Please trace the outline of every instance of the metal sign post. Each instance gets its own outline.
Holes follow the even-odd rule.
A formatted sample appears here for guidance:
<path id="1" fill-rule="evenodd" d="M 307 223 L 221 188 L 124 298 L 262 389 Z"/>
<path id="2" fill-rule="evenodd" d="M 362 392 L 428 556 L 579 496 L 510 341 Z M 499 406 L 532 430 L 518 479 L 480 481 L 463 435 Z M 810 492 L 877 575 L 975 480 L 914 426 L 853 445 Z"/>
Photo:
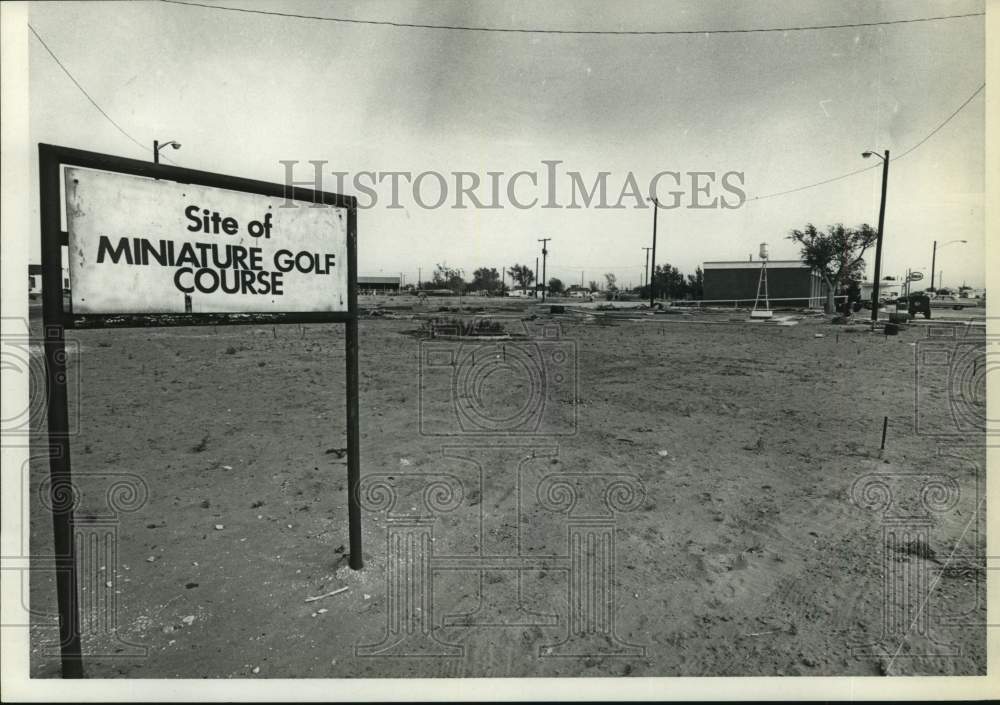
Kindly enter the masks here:
<path id="1" fill-rule="evenodd" d="M 283 323 L 345 323 L 347 471 L 350 567 L 362 569 L 357 296 L 357 202 L 352 197 L 50 145 L 39 144 L 43 316 L 50 456 L 50 501 L 54 531 L 62 672 L 65 678 L 82 678 L 81 633 L 73 511 L 76 490 L 71 476 L 64 329 L 81 328 Z M 235 244 L 225 265 L 183 266 L 205 255 L 214 244 L 194 240 L 202 224 L 220 237 L 236 237 Z M 246 237 L 236 235 L 241 224 L 194 200 L 196 196 L 228 205 L 233 211 L 264 213 L 259 219 L 245 222 Z M 63 302 L 62 247 L 69 248 L 72 298 L 68 309 Z M 272 225 L 282 222 L 289 241 L 304 247 L 297 256 L 278 236 L 271 239 Z M 67 232 L 60 230 L 62 168 L 66 168 Z M 312 257 L 317 239 L 338 251 Z M 238 294 L 221 285 L 230 273 L 229 287 L 242 286 Z M 155 211 L 154 217 L 137 218 L 144 207 Z M 115 243 L 110 236 L 116 230 L 121 236 Z"/>
<path id="2" fill-rule="evenodd" d="M 71 475 L 66 360 L 64 337 L 63 287 L 61 261 L 62 242 L 60 224 L 60 183 L 57 157 L 42 145 L 40 149 L 40 208 L 44 350 L 46 366 L 47 414 L 50 455 L 50 500 L 54 538 L 57 600 L 63 678 L 83 678 L 80 635 L 80 622 L 73 511 L 76 501 Z"/>

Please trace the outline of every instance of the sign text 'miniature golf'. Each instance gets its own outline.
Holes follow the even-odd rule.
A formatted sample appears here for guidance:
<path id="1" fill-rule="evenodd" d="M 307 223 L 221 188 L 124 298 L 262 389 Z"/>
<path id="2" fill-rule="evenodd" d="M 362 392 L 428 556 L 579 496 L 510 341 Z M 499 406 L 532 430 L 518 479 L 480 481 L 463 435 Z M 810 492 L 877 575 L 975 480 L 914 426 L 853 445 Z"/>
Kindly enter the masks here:
<path id="1" fill-rule="evenodd" d="M 73 309 L 82 313 L 266 312 L 342 311 L 347 309 L 347 214 L 343 208 L 280 208 L 285 199 L 234 191 L 69 167 L 66 171 L 67 215 Z"/>

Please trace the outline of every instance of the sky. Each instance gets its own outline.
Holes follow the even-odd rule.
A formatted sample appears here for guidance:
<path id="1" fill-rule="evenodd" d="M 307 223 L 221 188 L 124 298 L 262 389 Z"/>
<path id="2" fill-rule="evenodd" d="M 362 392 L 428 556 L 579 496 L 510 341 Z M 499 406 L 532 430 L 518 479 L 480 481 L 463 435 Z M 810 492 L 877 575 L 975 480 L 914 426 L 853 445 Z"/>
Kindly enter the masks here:
<path id="1" fill-rule="evenodd" d="M 588 185 L 604 171 L 613 203 L 631 171 L 644 193 L 657 172 L 742 172 L 746 200 L 740 208 L 693 209 L 689 183 L 681 207 L 658 213 L 657 259 L 688 273 L 705 261 L 744 260 L 767 241 L 773 260 L 798 256 L 788 232 L 809 223 L 877 224 L 882 169 L 785 195 L 761 198 L 874 165 L 860 156 L 867 149 L 900 154 L 923 140 L 985 82 L 983 17 L 859 28 L 709 35 L 699 31 L 873 22 L 984 11 L 981 1 L 826 1 L 516 2 L 267 2 L 207 0 L 212 5 L 342 18 L 428 24 L 564 30 L 700 30 L 686 35 L 616 35 L 477 32 L 320 21 L 161 3 L 32 3 L 30 24 L 90 95 L 141 147 L 130 140 L 96 110 L 34 37 L 30 41 L 30 125 L 32 140 L 136 158 L 149 158 L 153 139 L 177 140 L 183 147 L 166 155 L 180 166 L 277 182 L 286 178 L 282 160 L 300 160 L 297 180 L 312 176 L 308 160 L 325 160 L 326 190 L 335 190 L 334 170 L 349 173 L 343 192 L 366 200 L 350 181 L 357 172 L 441 172 L 451 180 L 446 207 L 421 208 L 404 182 L 397 208 L 390 208 L 388 182 L 378 188 L 379 204 L 359 212 L 359 273 L 427 279 L 438 262 L 465 270 L 535 263 L 543 238 L 550 238 L 547 274 L 570 284 L 597 280 L 612 271 L 620 284 L 640 285 L 652 234 L 653 210 L 626 199 L 624 209 L 515 207 L 454 209 L 454 172 L 536 172 L 544 180 L 546 160 L 559 160 L 558 200 L 567 205 L 571 195 L 568 171 L 578 171 Z M 890 166 L 882 273 L 930 272 L 932 244 L 967 239 L 938 250 L 937 265 L 946 285 L 984 286 L 984 104 L 982 92 L 936 134 Z M 523 201 L 546 197 L 545 182 L 518 190 Z M 430 179 L 421 191 L 425 202 L 436 200 L 437 188 Z M 31 233 L 30 261 L 38 262 L 37 229 Z M 33 222 L 37 228 L 37 193 L 32 189 Z M 717 186 L 709 196 L 735 197 Z"/>

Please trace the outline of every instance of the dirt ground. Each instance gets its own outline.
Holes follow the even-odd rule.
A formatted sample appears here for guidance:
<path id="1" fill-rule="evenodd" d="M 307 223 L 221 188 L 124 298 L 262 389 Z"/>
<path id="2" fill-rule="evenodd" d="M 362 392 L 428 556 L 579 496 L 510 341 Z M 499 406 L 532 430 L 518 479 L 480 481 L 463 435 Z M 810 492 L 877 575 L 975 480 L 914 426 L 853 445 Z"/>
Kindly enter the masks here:
<path id="1" fill-rule="evenodd" d="M 912 325 L 894 337 L 838 325 L 821 316 L 792 316 L 784 323 L 749 323 L 733 312 L 694 314 L 551 315 L 530 303 L 437 301 L 367 317 L 360 323 L 361 474 L 386 478 L 398 504 L 387 512 L 376 487 L 366 497 L 363 572 L 348 568 L 343 333 L 341 325 L 279 325 L 74 331 L 69 334 L 73 472 L 82 497 L 76 513 L 81 542 L 86 671 L 91 677 L 615 676 L 985 674 L 984 472 L 982 433 L 932 434 L 927 423 L 949 424 L 937 405 L 944 372 L 914 368 L 932 325 Z M 451 305 L 484 306 L 511 331 L 523 325 L 535 342 L 505 341 L 503 352 L 560 350 L 558 375 L 549 376 L 538 423 L 484 436 L 442 416 L 453 369 L 430 368 L 421 323 Z M 49 560 L 37 558 L 31 579 L 33 676 L 57 677 L 54 578 Z M 30 478 L 32 552 L 51 555 L 51 521 L 38 492 L 48 473 L 43 433 L 35 433 Z M 532 391 L 516 380 L 493 376 L 479 380 L 485 404 L 496 410 Z M 573 544 L 573 522 L 597 526 L 598 546 Z M 914 402 L 917 384 L 930 386 L 926 424 Z M 409 637 L 404 646 L 379 654 L 388 632 Z M 575 630 L 586 632 L 580 649 L 560 646 Z M 401 547 L 397 536 L 408 531 L 423 538 Z M 879 449 L 885 416 L 889 418 L 885 451 Z M 582 628 L 574 605 L 587 604 Z"/>

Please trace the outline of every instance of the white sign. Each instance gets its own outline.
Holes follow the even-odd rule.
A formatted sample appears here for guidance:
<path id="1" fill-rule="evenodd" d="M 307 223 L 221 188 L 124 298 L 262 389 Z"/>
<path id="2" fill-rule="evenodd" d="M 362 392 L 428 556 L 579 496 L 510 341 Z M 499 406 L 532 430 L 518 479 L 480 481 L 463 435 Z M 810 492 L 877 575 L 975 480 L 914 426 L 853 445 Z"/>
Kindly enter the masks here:
<path id="1" fill-rule="evenodd" d="M 82 314 L 167 313 L 330 312 L 348 310 L 347 209 L 293 201 L 296 207 L 286 207 L 282 198 L 122 174 L 66 167 L 65 172 L 69 264 L 73 311 Z"/>
<path id="2" fill-rule="evenodd" d="M 925 275 L 921 272 L 915 271 L 910 273 L 909 278 L 910 281 L 919 281 L 923 279 Z"/>

